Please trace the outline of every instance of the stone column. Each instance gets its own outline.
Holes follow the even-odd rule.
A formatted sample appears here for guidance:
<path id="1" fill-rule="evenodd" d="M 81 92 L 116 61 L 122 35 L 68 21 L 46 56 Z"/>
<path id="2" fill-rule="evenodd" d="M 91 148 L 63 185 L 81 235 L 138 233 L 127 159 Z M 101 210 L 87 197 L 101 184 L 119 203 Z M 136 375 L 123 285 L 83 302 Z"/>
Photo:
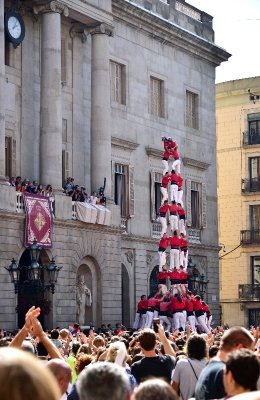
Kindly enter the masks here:
<path id="1" fill-rule="evenodd" d="M 35 6 L 33 11 L 37 14 L 42 14 L 41 51 L 41 100 L 40 145 L 40 180 L 42 184 L 52 184 L 54 188 L 58 189 L 62 187 L 62 108 L 61 85 L 61 14 L 68 16 L 69 12 L 67 7 L 59 1 L 51 1 L 43 5 Z"/>
<path id="2" fill-rule="evenodd" d="M 5 181 L 5 46 L 4 25 L 4 1 L 0 1 L 0 183 Z"/>
<path id="3" fill-rule="evenodd" d="M 112 28 L 102 23 L 92 31 L 92 79 L 91 130 L 91 182 L 92 190 L 96 190 L 103 185 L 104 177 L 106 177 L 106 185 L 105 194 L 107 198 L 111 198 L 111 124 L 110 120 L 111 116 L 110 101 L 110 87 L 109 64 L 109 37 L 112 33 Z"/>

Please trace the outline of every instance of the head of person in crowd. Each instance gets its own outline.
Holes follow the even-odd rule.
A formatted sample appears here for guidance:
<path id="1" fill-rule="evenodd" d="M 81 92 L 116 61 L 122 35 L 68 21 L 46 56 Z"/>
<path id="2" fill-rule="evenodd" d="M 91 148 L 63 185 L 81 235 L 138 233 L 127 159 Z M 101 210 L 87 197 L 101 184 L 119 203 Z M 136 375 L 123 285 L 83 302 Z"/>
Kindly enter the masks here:
<path id="1" fill-rule="evenodd" d="M 72 355 L 76 356 L 78 351 L 80 347 L 80 343 L 76 341 L 72 343 L 72 346 L 71 351 Z"/>
<path id="2" fill-rule="evenodd" d="M 76 385 L 80 400 L 102 400 L 106 399 L 121 400 L 130 400 L 130 385 L 128 377 L 123 368 L 113 363 L 105 362 L 99 362 L 89 365 L 86 369 L 82 371 L 78 378 Z"/>
<path id="3" fill-rule="evenodd" d="M 208 355 L 210 360 L 217 355 L 219 348 L 219 346 L 215 344 L 213 345 L 209 348 L 209 353 Z"/>
<path id="4" fill-rule="evenodd" d="M 257 390 L 257 382 L 259 377 L 260 371 L 260 364 L 258 359 L 256 355 L 251 351 L 247 349 L 240 349 L 229 353 L 227 357 L 226 362 L 224 369 L 224 376 L 223 378 L 225 390 L 228 396 L 232 396 L 249 391 L 253 391 Z"/>
<path id="5" fill-rule="evenodd" d="M 1 400 L 26 400 L 30 399 L 37 400 L 60 400 L 60 391 L 55 379 L 51 373 L 41 362 L 31 355 L 23 351 L 9 347 L 0 349 L 0 396 Z"/>
<path id="6" fill-rule="evenodd" d="M 52 329 L 51 331 L 50 338 L 53 339 L 58 339 L 59 337 L 59 330 L 57 329 Z"/>
<path id="7" fill-rule="evenodd" d="M 36 350 L 33 344 L 30 340 L 24 339 L 26 340 L 23 340 L 21 347 L 22 350 L 26 352 L 30 353 L 34 355 L 36 354 Z"/>
<path id="8" fill-rule="evenodd" d="M 111 343 L 106 354 L 106 361 L 111 362 L 123 367 L 125 366 L 125 362 L 127 358 L 127 350 L 125 344 L 121 341 L 116 341 L 118 342 Z"/>
<path id="9" fill-rule="evenodd" d="M 157 379 L 153 378 L 155 379 L 150 379 L 143 382 L 135 389 L 133 394 L 132 396 L 132 400 L 160 400 L 158 399 L 165 400 L 178 400 L 179 398 L 177 394 L 174 390 L 168 383 L 161 379 Z"/>
<path id="10" fill-rule="evenodd" d="M 75 363 L 75 365 L 76 371 L 78 376 L 83 369 L 94 361 L 94 357 L 90 354 L 79 353 L 77 356 Z"/>
<path id="11" fill-rule="evenodd" d="M 142 331 L 141 332 L 139 335 L 139 343 L 142 350 L 147 351 L 153 351 L 156 345 L 156 336 L 155 332 L 151 329 L 147 328 Z"/>
<path id="12" fill-rule="evenodd" d="M 72 374 L 71 369 L 69 366 L 64 360 L 60 359 L 51 359 L 46 365 L 46 366 L 51 372 L 54 376 L 60 389 L 60 391 L 61 395 L 62 395 L 67 392 L 68 386 L 71 380 Z"/>
<path id="13" fill-rule="evenodd" d="M 63 328 L 65 329 L 61 329 L 59 333 L 60 337 L 61 340 L 66 341 L 68 339 L 69 331 L 70 330 Z"/>
<path id="14" fill-rule="evenodd" d="M 105 342 L 104 338 L 100 335 L 99 335 L 95 337 L 93 341 L 93 344 L 96 348 L 103 347 L 105 346 Z"/>
<path id="15" fill-rule="evenodd" d="M 221 339 L 220 346 L 220 352 L 226 354 L 232 351 L 242 348 L 247 348 L 253 350 L 255 341 L 254 337 L 252 336 L 248 330 L 243 327 L 233 327 L 229 329 L 223 334 L 223 335 Z"/>
<path id="16" fill-rule="evenodd" d="M 198 360 L 202 360 L 202 359 L 207 357 L 207 345 L 206 340 L 201 336 L 196 334 L 194 335 L 189 337 L 188 341 L 187 342 L 187 354 L 189 358 Z"/>

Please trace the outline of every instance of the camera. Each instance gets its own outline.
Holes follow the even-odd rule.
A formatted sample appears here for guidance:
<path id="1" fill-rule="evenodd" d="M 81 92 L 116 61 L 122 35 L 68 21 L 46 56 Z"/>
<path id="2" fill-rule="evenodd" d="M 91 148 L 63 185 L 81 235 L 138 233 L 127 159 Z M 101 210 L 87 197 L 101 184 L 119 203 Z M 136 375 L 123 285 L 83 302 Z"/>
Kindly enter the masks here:
<path id="1" fill-rule="evenodd" d="M 153 328 L 156 334 L 157 332 L 158 334 L 158 324 L 160 323 L 160 319 L 158 318 L 154 318 L 153 321 Z"/>

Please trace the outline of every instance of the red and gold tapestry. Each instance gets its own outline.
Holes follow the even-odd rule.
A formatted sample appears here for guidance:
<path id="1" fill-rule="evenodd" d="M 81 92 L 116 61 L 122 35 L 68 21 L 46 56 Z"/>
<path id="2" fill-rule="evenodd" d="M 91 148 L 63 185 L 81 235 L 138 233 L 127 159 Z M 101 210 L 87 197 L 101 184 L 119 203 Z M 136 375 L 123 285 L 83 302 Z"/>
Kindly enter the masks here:
<path id="1" fill-rule="evenodd" d="M 52 247 L 52 238 L 53 218 L 52 214 L 51 203 L 49 197 L 34 195 L 28 193 L 24 193 L 24 206 L 26 214 L 25 237 L 25 245 L 26 247 L 32 244 L 35 239 L 38 244 L 46 248 L 48 247 Z"/>

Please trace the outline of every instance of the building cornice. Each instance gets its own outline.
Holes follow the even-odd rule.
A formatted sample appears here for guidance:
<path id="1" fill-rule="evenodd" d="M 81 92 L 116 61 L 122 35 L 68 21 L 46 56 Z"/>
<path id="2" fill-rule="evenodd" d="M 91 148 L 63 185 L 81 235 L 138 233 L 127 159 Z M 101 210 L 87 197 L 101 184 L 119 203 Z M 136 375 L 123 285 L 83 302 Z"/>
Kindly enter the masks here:
<path id="1" fill-rule="evenodd" d="M 182 50 L 193 55 L 191 56 L 203 59 L 215 66 L 220 65 L 222 61 L 227 61 L 231 54 L 222 48 L 217 46 L 215 43 L 201 37 L 181 27 L 175 23 L 168 20 L 159 15 L 152 13 L 136 4 L 129 3 L 124 0 L 117 0 L 112 2 L 112 5 L 114 20 L 123 21 L 136 30 L 140 31 L 156 40 Z"/>
<path id="2" fill-rule="evenodd" d="M 152 156 L 156 158 L 162 158 L 162 154 L 163 154 L 162 150 L 154 149 L 156 148 L 146 147 L 145 149 L 148 156 Z"/>
<path id="3" fill-rule="evenodd" d="M 125 150 L 129 150 L 131 151 L 136 150 L 139 145 L 139 143 L 134 142 L 125 140 L 120 138 L 113 137 L 112 136 L 111 141 L 112 146 L 118 147 Z"/>
<path id="4" fill-rule="evenodd" d="M 182 160 L 184 166 L 189 167 L 195 168 L 201 170 L 207 170 L 211 164 L 209 163 L 204 162 L 197 160 L 186 157 L 185 156 Z"/>

